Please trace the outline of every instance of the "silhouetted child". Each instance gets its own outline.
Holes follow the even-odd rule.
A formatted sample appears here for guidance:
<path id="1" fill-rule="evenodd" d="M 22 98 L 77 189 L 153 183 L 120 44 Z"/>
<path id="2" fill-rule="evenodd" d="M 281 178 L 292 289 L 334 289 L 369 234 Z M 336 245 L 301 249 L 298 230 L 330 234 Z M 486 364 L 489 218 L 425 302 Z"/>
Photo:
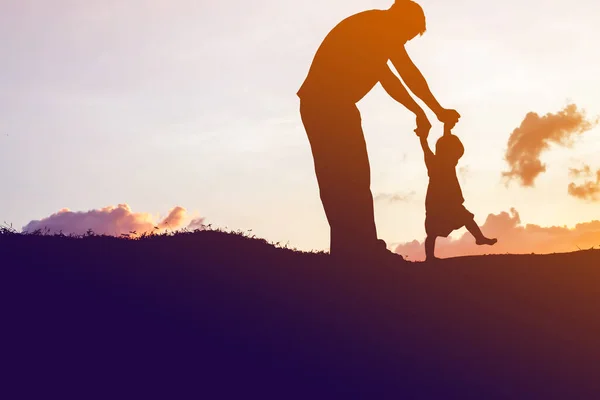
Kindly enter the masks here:
<path id="1" fill-rule="evenodd" d="M 428 174 L 430 179 L 426 197 L 426 218 L 425 225 L 427 236 L 425 243 L 426 257 L 428 261 L 437 259 L 434 255 L 436 237 L 447 237 L 451 232 L 464 226 L 475 237 L 477 245 L 494 245 L 498 240 L 485 237 L 474 220 L 474 215 L 463 206 L 464 200 L 456 173 L 456 165 L 464 153 L 464 148 L 459 138 L 451 133 L 453 125 L 445 124 L 444 129 L 444 135 L 437 141 L 435 154 L 430 150 L 427 140 L 427 134 L 419 136 L 424 153 Z"/>

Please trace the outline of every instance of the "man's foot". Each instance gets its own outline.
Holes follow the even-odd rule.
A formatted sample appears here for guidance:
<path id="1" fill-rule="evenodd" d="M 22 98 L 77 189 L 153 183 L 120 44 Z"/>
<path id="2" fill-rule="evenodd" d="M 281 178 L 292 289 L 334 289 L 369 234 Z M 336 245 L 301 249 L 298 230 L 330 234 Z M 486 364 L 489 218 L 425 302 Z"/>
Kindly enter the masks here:
<path id="1" fill-rule="evenodd" d="M 378 239 L 374 255 L 374 262 L 381 263 L 385 265 L 396 265 L 408 263 L 401 255 L 391 251 L 388 249 L 386 243 L 382 239 Z"/>
<path id="2" fill-rule="evenodd" d="M 425 261 L 427 263 L 432 263 L 439 262 L 441 259 L 437 257 L 433 256 L 429 256 L 431 257 L 427 257 Z"/>
<path id="3" fill-rule="evenodd" d="M 491 238 L 482 237 L 484 238 L 477 239 L 476 242 L 477 245 L 493 245 L 497 243 L 497 239 L 495 238 Z"/>
<path id="4" fill-rule="evenodd" d="M 332 260 L 336 263 L 342 265 L 356 265 L 360 264 L 379 265 L 392 265 L 390 266 L 401 265 L 407 263 L 402 256 L 387 249 L 386 243 L 382 240 L 378 240 L 373 247 L 365 247 L 358 249 L 347 249 L 343 252 L 338 252 L 332 255 Z"/>

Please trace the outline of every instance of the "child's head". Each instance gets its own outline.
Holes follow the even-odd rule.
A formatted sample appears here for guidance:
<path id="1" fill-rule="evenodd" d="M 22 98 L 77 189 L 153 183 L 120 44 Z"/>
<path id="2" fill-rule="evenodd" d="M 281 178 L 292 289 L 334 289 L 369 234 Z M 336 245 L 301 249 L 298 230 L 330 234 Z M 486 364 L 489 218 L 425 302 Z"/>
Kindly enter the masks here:
<path id="1" fill-rule="evenodd" d="M 446 134 L 439 139 L 436 144 L 436 155 L 439 159 L 447 161 L 449 164 L 456 165 L 458 161 L 464 153 L 464 147 L 458 137 L 452 134 Z"/>

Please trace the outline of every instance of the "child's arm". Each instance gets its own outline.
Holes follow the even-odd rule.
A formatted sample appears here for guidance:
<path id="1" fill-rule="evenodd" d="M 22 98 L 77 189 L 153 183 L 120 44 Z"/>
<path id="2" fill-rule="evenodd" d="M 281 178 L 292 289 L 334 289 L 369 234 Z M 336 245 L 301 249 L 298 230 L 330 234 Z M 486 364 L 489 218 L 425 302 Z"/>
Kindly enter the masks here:
<path id="1" fill-rule="evenodd" d="M 421 146 L 423 150 L 424 154 L 424 157 L 427 168 L 429 169 L 433 162 L 434 155 L 430 148 L 426 137 L 421 136 L 420 139 Z"/>
<path id="2" fill-rule="evenodd" d="M 453 134 L 450 132 L 455 125 L 456 124 L 451 124 L 447 123 L 445 124 L 444 125 L 444 136 Z"/>

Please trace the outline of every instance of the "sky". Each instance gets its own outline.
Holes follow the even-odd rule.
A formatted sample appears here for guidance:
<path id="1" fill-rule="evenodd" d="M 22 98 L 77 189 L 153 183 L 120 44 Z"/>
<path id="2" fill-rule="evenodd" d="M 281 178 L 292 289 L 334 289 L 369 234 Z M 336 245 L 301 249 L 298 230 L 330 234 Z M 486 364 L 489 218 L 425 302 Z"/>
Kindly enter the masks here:
<path id="1" fill-rule="evenodd" d="M 92 0 L 85 2 L 70 0 L 4 0 L 0 17 L 0 207 L 0 220 L 17 228 L 51 226 L 84 228 L 91 215 L 111 216 L 94 227 L 117 233 L 149 224 L 164 228 L 164 221 L 178 220 L 178 226 L 202 223 L 235 230 L 250 230 L 258 236 L 305 250 L 327 250 L 329 230 L 319 198 L 310 149 L 298 112 L 299 101 L 295 94 L 302 83 L 321 39 L 343 18 L 366 9 L 387 9 L 393 1 L 345 0 L 287 2 L 267 0 L 217 2 L 201 0 Z M 457 165 L 466 205 L 480 225 L 503 218 L 516 229 L 561 227 L 572 233 L 581 224 L 600 220 L 600 164 L 600 129 L 594 121 L 600 114 L 600 56 L 598 49 L 600 4 L 595 0 L 482 2 L 473 0 L 421 0 L 427 19 L 427 33 L 408 43 L 406 48 L 443 107 L 457 109 L 463 116 L 454 131 L 465 144 L 465 154 Z M 418 258 L 420 250 L 413 248 L 423 239 L 427 175 L 418 140 L 414 134 L 414 116 L 377 87 L 359 103 L 372 169 L 372 188 L 379 236 L 400 252 L 412 248 L 411 257 Z M 430 111 L 433 128 L 429 139 L 432 147 L 443 129 Z M 523 178 L 532 162 L 538 167 L 531 177 Z M 461 229 L 450 238 L 460 243 L 465 232 Z M 590 240 L 600 242 L 600 227 Z M 571 239 L 564 250 L 577 249 Z"/>

